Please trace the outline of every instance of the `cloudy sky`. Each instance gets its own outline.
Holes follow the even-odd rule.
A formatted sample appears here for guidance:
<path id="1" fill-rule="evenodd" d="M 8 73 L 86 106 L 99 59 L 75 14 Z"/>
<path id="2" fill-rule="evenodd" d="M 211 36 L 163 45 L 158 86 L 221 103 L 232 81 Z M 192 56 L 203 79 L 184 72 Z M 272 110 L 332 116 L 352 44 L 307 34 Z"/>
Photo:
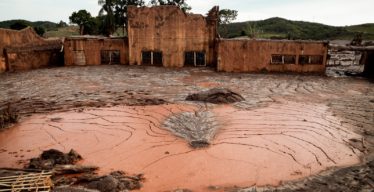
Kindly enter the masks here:
<path id="1" fill-rule="evenodd" d="M 321 23 L 336 26 L 355 25 L 365 23 L 374 23 L 374 0 L 186 0 L 188 4 L 192 6 L 192 12 L 197 13 L 204 14 L 214 6 L 219 5 L 221 9 L 231 9 L 238 10 L 238 19 L 234 22 L 239 22 L 251 20 L 262 20 L 273 17 L 280 17 L 292 20 L 297 20 Z M 57 22 L 61 20 L 68 22 L 72 12 L 77 11 L 81 9 L 85 9 L 90 12 L 93 16 L 97 16 L 98 12 L 100 8 L 97 3 L 97 0 L 0 0 L 0 21 L 15 19 L 23 19 L 31 21 L 48 21 Z M 147 2 L 150 0 L 144 0 Z"/>

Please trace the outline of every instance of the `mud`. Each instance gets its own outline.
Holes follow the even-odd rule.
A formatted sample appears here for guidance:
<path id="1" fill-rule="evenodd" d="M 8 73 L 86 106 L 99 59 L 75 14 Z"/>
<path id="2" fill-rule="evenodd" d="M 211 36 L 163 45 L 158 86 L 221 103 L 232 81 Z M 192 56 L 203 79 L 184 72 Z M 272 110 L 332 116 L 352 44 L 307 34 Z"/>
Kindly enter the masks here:
<path id="1" fill-rule="evenodd" d="M 73 147 L 86 159 L 78 164 L 96 165 L 100 167 L 98 175 L 108 174 L 114 170 L 126 170 L 130 175 L 144 173 L 145 180 L 142 191 L 175 191 L 182 189 L 197 191 L 206 191 L 212 189 L 219 191 L 238 191 L 253 186 L 261 187 L 269 185 L 298 190 L 295 186 L 308 181 L 308 186 L 319 186 L 320 181 L 312 178 L 336 178 L 323 180 L 329 186 L 340 185 L 338 181 L 356 174 L 354 167 L 366 166 L 373 158 L 374 136 L 374 102 L 374 85 L 365 79 L 353 77 L 343 77 L 339 78 L 292 74 L 248 74 L 218 73 L 209 68 L 194 68 L 174 69 L 115 66 L 99 66 L 95 67 L 65 68 L 0 74 L 0 87 L 8 92 L 0 92 L 0 100 L 4 105 L 10 100 L 14 100 L 22 115 L 34 115 L 28 118 L 23 117 L 23 123 L 10 129 L 0 132 L 0 167 L 23 167 L 26 160 L 39 155 L 41 151 L 53 148 L 66 153 Z M 224 105 L 184 100 L 189 94 L 207 91 L 215 85 L 224 85 L 241 94 L 245 101 Z M 129 106 L 128 101 L 139 96 L 165 100 L 165 104 L 149 106 Z M 369 186 L 362 182 L 352 182 L 345 191 L 356 191 L 362 186 Z M 100 107 L 74 107 L 77 103 L 102 103 Z M 362 168 L 358 175 L 364 175 L 368 179 L 371 172 Z M 347 172 L 333 175 L 343 169 Z M 193 148 L 194 143 L 203 146 Z M 52 108 L 56 106 L 61 107 L 58 111 Z M 204 120 L 209 123 L 205 128 Z M 58 117 L 60 121 L 52 121 Z M 198 113 L 213 115 L 205 116 Z"/>
<path id="2" fill-rule="evenodd" d="M 201 101 L 209 103 L 220 104 L 228 104 L 245 101 L 245 99 L 239 94 L 234 92 L 227 88 L 223 87 L 217 87 L 204 92 L 192 94 L 187 96 L 186 100 L 189 101 Z"/>

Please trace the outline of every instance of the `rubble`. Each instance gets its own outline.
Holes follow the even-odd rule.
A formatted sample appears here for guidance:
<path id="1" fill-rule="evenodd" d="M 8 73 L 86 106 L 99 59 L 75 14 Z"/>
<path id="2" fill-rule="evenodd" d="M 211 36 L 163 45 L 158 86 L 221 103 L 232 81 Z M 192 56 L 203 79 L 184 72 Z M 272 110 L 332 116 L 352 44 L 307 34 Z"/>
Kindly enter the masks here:
<path id="1" fill-rule="evenodd" d="M 14 123 L 17 123 L 18 121 L 19 116 L 14 112 L 13 112 L 11 107 L 11 103 L 8 103 L 8 104 L 7 108 L 1 109 L 0 112 L 0 131 L 5 129 L 7 127 Z"/>
<path id="2" fill-rule="evenodd" d="M 59 164 L 60 165 L 69 165 L 73 164 L 82 158 L 75 150 L 71 149 L 71 151 L 67 154 L 65 154 L 59 151 L 54 149 L 49 149 L 51 150 L 43 151 L 43 152 L 40 157 L 30 159 L 30 163 L 28 167 L 28 168 L 39 169 L 52 169 L 55 165 Z"/>

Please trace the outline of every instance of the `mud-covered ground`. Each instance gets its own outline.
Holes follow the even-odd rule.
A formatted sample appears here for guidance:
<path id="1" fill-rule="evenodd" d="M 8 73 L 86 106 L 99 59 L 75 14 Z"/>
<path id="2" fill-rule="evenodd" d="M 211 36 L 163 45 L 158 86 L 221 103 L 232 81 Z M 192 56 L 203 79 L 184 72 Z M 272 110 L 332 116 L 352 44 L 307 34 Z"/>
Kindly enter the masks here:
<path id="1" fill-rule="evenodd" d="M 265 147 L 268 151 L 287 152 L 294 163 L 303 164 L 303 155 L 297 151 L 309 151 L 308 155 L 315 158 L 315 163 L 325 167 L 330 167 L 327 171 L 295 181 L 283 182 L 279 189 L 301 191 L 370 191 L 374 189 L 374 172 L 372 166 L 374 143 L 374 84 L 361 77 L 346 77 L 340 68 L 337 73 L 329 69 L 327 74 L 339 74 L 339 78 L 321 75 L 278 73 L 219 73 L 210 68 L 183 68 L 173 69 L 117 65 L 107 66 L 68 67 L 0 73 L 0 109 L 6 108 L 10 101 L 14 111 L 21 115 L 20 120 L 25 120 L 29 115 L 70 112 L 72 107 L 77 112 L 83 112 L 87 107 L 104 108 L 115 106 L 177 105 L 192 105 L 198 108 L 212 111 L 230 124 L 222 126 L 225 133 L 237 129 L 241 129 L 240 141 L 231 136 L 222 134 L 220 139 L 213 142 L 212 148 L 227 145 L 250 145 L 246 142 L 252 139 L 257 145 L 251 144 L 256 147 L 266 140 L 270 146 Z M 184 101 L 188 95 L 207 90 L 219 86 L 227 87 L 241 94 L 246 101 L 231 104 L 228 111 L 215 105 L 202 102 Z M 267 181 L 256 178 L 247 184 L 243 183 L 236 187 L 228 185 L 223 186 L 211 186 L 207 183 L 208 189 L 230 191 L 249 191 L 258 190 L 273 191 L 278 188 L 271 187 L 254 189 L 254 185 L 259 185 Z M 289 147 L 289 144 L 275 136 L 290 137 L 303 142 L 303 146 L 299 145 L 299 149 Z M 13 149 L 0 146 L 0 165 L 9 165 L 4 161 L 12 159 L 6 155 Z M 350 157 L 360 158 L 361 163 L 355 166 L 331 168 L 335 165 L 346 164 Z M 245 126 L 267 129 L 267 133 L 251 132 L 243 130 Z M 292 177 L 301 178 L 308 175 L 304 171 L 294 170 Z M 341 155 L 334 152 L 335 147 L 343 147 L 351 152 L 345 152 L 340 148 L 336 150 L 343 151 Z M 265 162 L 271 164 L 279 159 L 265 160 Z M 165 110 L 162 115 L 174 115 Z M 225 141 L 225 139 L 233 139 L 239 143 Z M 234 122 L 244 121 L 238 127 Z M 313 139 L 319 144 L 307 140 Z M 51 135 L 55 140 L 57 135 Z"/>

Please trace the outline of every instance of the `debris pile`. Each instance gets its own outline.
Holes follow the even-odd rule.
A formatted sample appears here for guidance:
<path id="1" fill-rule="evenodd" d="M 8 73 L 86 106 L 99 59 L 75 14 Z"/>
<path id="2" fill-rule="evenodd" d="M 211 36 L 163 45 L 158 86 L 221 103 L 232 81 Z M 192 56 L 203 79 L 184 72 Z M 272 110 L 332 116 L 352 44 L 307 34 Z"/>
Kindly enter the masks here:
<path id="1" fill-rule="evenodd" d="M 5 129 L 7 125 L 11 124 L 12 123 L 17 123 L 19 116 L 12 112 L 11 107 L 11 103 L 8 103 L 8 108 L 0 110 L 0 131 Z"/>
<path id="2" fill-rule="evenodd" d="M 245 101 L 245 99 L 239 94 L 232 91 L 231 89 L 223 87 L 217 87 L 206 91 L 190 95 L 187 96 L 186 100 L 189 101 L 203 101 L 208 103 L 221 104 L 228 104 Z"/>
<path id="3" fill-rule="evenodd" d="M 56 165 L 71 165 L 78 161 L 78 160 L 83 158 L 76 151 L 72 149 L 69 153 L 65 154 L 59 151 L 54 149 L 49 149 L 51 150 L 44 151 L 38 158 L 34 158 L 30 159 L 30 163 L 27 168 L 40 169 L 51 169 Z"/>
<path id="4" fill-rule="evenodd" d="M 75 177 L 67 178 L 64 177 L 54 182 L 55 186 L 62 186 L 64 187 L 55 189 L 55 191 L 66 191 L 61 188 L 66 188 L 71 185 L 78 185 L 84 183 L 89 183 L 84 188 L 90 189 L 97 190 L 101 192 L 117 192 L 127 190 L 135 190 L 139 189 L 143 186 L 142 182 L 144 179 L 142 174 L 135 176 L 126 176 L 124 171 L 115 171 L 108 175 L 98 176 L 91 172 L 83 175 L 79 177 Z"/>

